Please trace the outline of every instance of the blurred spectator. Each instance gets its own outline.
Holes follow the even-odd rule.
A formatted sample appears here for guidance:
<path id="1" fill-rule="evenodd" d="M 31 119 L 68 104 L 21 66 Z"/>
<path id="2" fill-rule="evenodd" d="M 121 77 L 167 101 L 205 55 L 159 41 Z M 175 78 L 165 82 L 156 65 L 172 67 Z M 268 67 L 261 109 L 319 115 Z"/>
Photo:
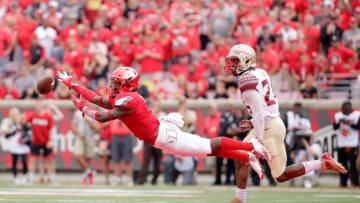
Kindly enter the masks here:
<path id="1" fill-rule="evenodd" d="M 26 90 L 34 87 L 36 83 L 36 81 L 34 77 L 29 73 L 28 66 L 26 65 L 22 65 L 22 66 L 19 73 L 14 82 L 14 86 L 19 93 L 20 95 L 24 95 L 24 94 Z"/>
<path id="2" fill-rule="evenodd" d="M 162 46 L 157 42 L 156 41 L 154 32 L 150 30 L 148 30 L 144 35 L 144 44 L 143 44 L 139 46 L 135 53 L 135 60 L 139 62 L 140 64 L 141 71 L 143 80 L 150 79 L 153 77 L 158 77 L 162 70 L 162 64 L 164 53 Z"/>
<path id="3" fill-rule="evenodd" d="M 35 78 L 39 78 L 42 73 L 43 69 L 43 65 L 46 59 L 45 52 L 44 48 L 40 45 L 37 37 L 35 36 L 37 35 L 32 35 L 31 38 L 31 44 L 29 48 L 28 49 L 24 51 L 24 57 L 27 61 L 29 65 L 29 69 L 32 74 Z"/>
<path id="4" fill-rule="evenodd" d="M 295 40 L 299 39 L 298 38 L 298 35 L 295 29 L 292 28 L 290 24 L 290 20 L 286 19 L 283 22 L 283 28 L 279 30 L 279 34 L 281 34 L 283 38 L 284 42 L 289 42 Z"/>
<path id="5" fill-rule="evenodd" d="M 333 73 L 351 73 L 353 72 L 352 68 L 353 64 L 355 61 L 357 56 L 356 52 L 352 51 L 351 49 L 347 48 L 341 44 L 340 38 L 333 36 L 331 39 L 331 46 L 328 51 L 328 59 L 330 62 L 330 66 Z"/>
<path id="6" fill-rule="evenodd" d="M 342 40 L 343 44 L 350 49 L 359 53 L 360 45 L 360 29 L 358 26 L 358 21 L 353 16 L 350 20 L 349 28 L 346 32 L 345 30 Z"/>
<path id="7" fill-rule="evenodd" d="M 306 118 L 304 117 L 303 113 L 302 104 L 300 103 L 295 103 L 292 110 L 288 111 L 285 116 L 284 122 L 287 128 L 286 142 L 288 147 L 290 151 L 290 157 L 293 161 L 295 158 L 295 150 L 302 149 L 306 146 L 303 146 L 303 145 L 301 140 L 305 140 L 308 144 L 311 143 L 310 138 L 312 133 L 310 121 Z"/>
<path id="8" fill-rule="evenodd" d="M 307 48 L 307 53 L 310 57 L 313 53 L 317 53 L 319 52 L 320 44 L 320 30 L 318 26 L 316 25 L 315 24 L 314 16 L 310 15 L 306 15 L 305 20 L 303 31 L 304 37 L 304 41 L 305 45 Z"/>
<path id="9" fill-rule="evenodd" d="M 28 132 L 29 128 L 25 125 L 23 117 L 21 113 L 18 108 L 14 107 L 9 110 L 9 117 L 2 120 L 1 125 L 1 132 L 7 139 L 7 149 L 12 157 L 12 171 L 14 179 L 14 183 L 17 184 L 22 183 L 26 183 L 27 179 L 26 175 L 28 171 L 27 162 L 28 158 L 28 154 L 30 151 L 29 144 L 30 146 L 30 135 Z M 20 159 L 23 167 L 22 173 L 23 171 L 23 177 L 17 177 L 17 160 Z"/>
<path id="10" fill-rule="evenodd" d="M 197 161 L 192 157 L 187 157 L 175 156 L 175 160 L 173 173 L 172 176 L 173 180 L 172 181 L 175 186 L 177 181 L 177 180 L 180 174 L 184 175 L 183 176 L 183 185 L 195 185 L 196 183 L 196 181 L 194 175 L 196 167 Z"/>
<path id="11" fill-rule="evenodd" d="M 304 83 L 302 84 L 301 89 L 302 98 L 307 99 L 316 99 L 318 98 L 317 94 L 317 90 L 314 86 L 314 81 L 313 77 L 307 77 Z"/>
<path id="12" fill-rule="evenodd" d="M 35 112 L 29 113 L 26 118 L 27 123 L 31 124 L 32 130 L 31 151 L 29 163 L 29 181 L 32 182 L 34 181 L 34 175 L 36 168 L 36 162 L 39 161 L 40 184 L 45 182 L 44 175 L 45 170 L 47 170 L 48 178 L 48 182 L 54 183 L 55 179 L 55 173 L 52 162 L 54 161 L 53 146 L 51 140 L 52 135 L 52 131 L 51 131 L 54 126 L 54 121 L 52 117 L 46 110 L 45 105 L 42 100 L 36 103 Z"/>
<path id="13" fill-rule="evenodd" d="M 235 134 L 232 130 L 232 128 L 236 128 L 239 122 L 237 118 L 233 112 L 232 111 L 232 105 L 230 104 L 226 104 L 224 111 L 221 115 L 219 122 L 220 127 L 219 132 L 219 136 L 230 137 L 232 138 Z M 216 185 L 220 185 L 223 183 L 221 179 L 222 174 L 223 162 L 224 159 L 220 157 L 216 157 L 216 176 L 215 180 L 213 184 Z M 227 159 L 226 176 L 225 184 L 227 185 L 232 184 L 231 180 L 230 179 L 232 174 L 231 169 L 231 167 L 234 167 L 234 163 L 233 160 Z"/>
<path id="14" fill-rule="evenodd" d="M 62 25 L 64 26 L 68 26 L 71 20 L 75 15 L 77 19 L 79 15 L 80 17 L 80 14 L 83 8 L 83 3 L 76 0 L 67 0 L 63 9 L 62 10 L 63 16 L 63 20 Z"/>
<path id="15" fill-rule="evenodd" d="M 262 31 L 260 36 L 258 37 L 257 42 L 257 46 L 259 46 L 262 51 L 264 49 L 263 44 L 264 40 L 265 41 L 273 43 L 275 42 L 275 37 L 271 32 L 268 26 L 266 25 L 262 27 Z"/>
<path id="16" fill-rule="evenodd" d="M 112 49 L 112 61 L 116 64 L 124 66 L 128 66 L 128 67 L 132 66 L 133 62 L 134 62 L 135 46 L 130 43 L 131 39 L 130 33 L 126 31 L 124 31 L 120 36 L 120 41 L 117 43 L 115 43 Z"/>
<path id="17" fill-rule="evenodd" d="M 32 36 L 34 32 L 38 25 L 38 24 L 32 17 L 30 12 L 24 11 L 24 17 L 21 23 L 19 23 L 17 33 L 17 48 L 15 54 L 15 60 L 19 60 L 19 62 L 23 62 L 24 55 L 24 51 L 29 50 L 32 40 Z"/>
<path id="18" fill-rule="evenodd" d="M 179 106 L 177 112 L 183 115 L 184 124 L 183 129 L 186 132 L 191 133 L 195 133 L 195 126 L 197 118 L 196 113 L 195 111 L 188 109 L 188 107 L 184 98 L 180 98 L 179 101 Z"/>
<path id="19" fill-rule="evenodd" d="M 1 27 L 0 30 L 0 71 L 2 72 L 4 71 L 4 67 L 9 61 L 9 55 L 13 49 L 14 44 L 13 33 L 12 33 L 4 27 Z"/>
<path id="20" fill-rule="evenodd" d="M 82 112 L 78 110 L 74 112 L 71 127 L 72 132 L 77 136 L 75 142 L 74 153 L 79 164 L 84 172 L 82 182 L 84 184 L 93 184 L 93 180 L 95 173 L 91 167 L 91 162 L 95 155 L 95 147 L 96 145 L 95 136 L 99 127 L 96 121 L 88 117 L 83 117 Z"/>
<path id="21" fill-rule="evenodd" d="M 143 184 L 147 182 L 148 169 L 151 159 L 153 159 L 153 177 L 151 183 L 152 185 L 156 185 L 157 183 L 158 176 L 160 175 L 160 167 L 162 156 L 163 154 L 161 149 L 156 148 L 151 145 L 147 143 L 144 143 L 144 151 L 143 158 L 144 156 L 144 161 L 141 167 L 140 176 L 138 180 L 137 179 L 137 184 Z M 160 117 L 166 115 L 165 113 L 161 111 L 160 106 L 160 102 L 155 100 L 154 99 L 151 103 L 152 110 L 154 114 L 158 117 Z"/>
<path id="22" fill-rule="evenodd" d="M 338 26 L 336 21 L 337 19 L 337 18 L 334 14 L 330 15 L 327 18 L 328 23 L 325 25 L 321 27 L 320 38 L 323 49 L 327 56 L 328 52 L 329 48 L 330 48 L 332 39 L 334 39 L 333 36 L 335 36 L 337 40 L 342 38 L 343 30 L 342 28 Z"/>
<path id="23" fill-rule="evenodd" d="M 288 157 L 288 162 L 290 163 L 295 162 L 293 163 L 301 162 L 318 159 L 321 155 L 321 149 L 320 145 L 314 142 L 314 137 L 310 122 L 303 114 L 302 103 L 295 103 L 292 110 L 288 111 L 285 116 L 284 122 L 287 128 L 286 142 Z M 302 178 L 296 181 L 293 181 L 289 184 L 293 185 L 300 181 L 302 186 L 303 184 L 305 188 L 310 188 L 314 185 L 318 184 L 318 175 L 314 173 L 309 173 Z"/>
<path id="24" fill-rule="evenodd" d="M 100 140 L 98 146 L 99 144 L 99 154 L 102 159 L 103 163 L 102 167 L 102 171 L 105 177 L 105 184 L 108 185 L 110 184 L 110 173 L 109 175 L 110 170 L 111 150 L 111 141 L 110 122 L 105 122 L 107 123 L 98 123 L 100 132 Z"/>
<path id="25" fill-rule="evenodd" d="M 4 83 L 2 87 L 0 84 L 0 98 L 9 100 L 14 99 L 19 99 L 20 97 L 20 95 L 18 91 L 14 86 L 13 84 L 13 80 L 10 78 L 6 78 L 4 81 Z"/>
<path id="26" fill-rule="evenodd" d="M 50 26 L 56 30 L 60 25 L 62 18 L 63 17 L 61 12 L 58 11 L 59 4 L 58 1 L 52 0 L 50 0 L 48 4 L 48 7 L 47 12 L 44 13 L 43 16 L 44 19 L 48 20 L 49 26 Z"/>
<path id="27" fill-rule="evenodd" d="M 279 53 L 276 52 L 271 46 L 271 41 L 265 40 L 264 41 L 264 50 L 261 54 L 261 62 L 262 62 L 260 67 L 264 69 L 269 75 L 272 82 L 272 87 L 275 94 L 280 91 L 282 83 L 282 72 L 280 68 L 280 62 Z"/>
<path id="28" fill-rule="evenodd" d="M 126 6 L 126 8 L 124 12 L 124 16 L 131 21 L 134 21 L 138 14 L 139 13 L 137 13 L 140 7 L 139 8 L 139 4 L 137 0 L 128 0 Z"/>
<path id="29" fill-rule="evenodd" d="M 111 145 L 112 161 L 114 162 L 115 180 L 115 184 L 119 185 L 123 183 L 122 176 L 122 172 L 126 172 L 128 180 L 127 181 L 128 185 L 133 185 L 132 178 L 133 178 L 132 171 L 133 170 L 132 165 L 133 154 L 132 149 L 133 145 L 132 142 L 131 131 L 119 120 L 114 120 L 110 122 L 111 141 Z"/>
<path id="30" fill-rule="evenodd" d="M 74 71 L 76 78 L 80 80 L 83 79 L 84 75 L 84 51 L 79 45 L 75 38 L 70 38 L 67 42 L 67 49 L 65 50 L 64 59 L 64 68 L 70 72 Z"/>
<path id="31" fill-rule="evenodd" d="M 175 156 L 171 154 L 166 154 L 166 157 L 162 159 L 163 174 L 164 178 L 164 182 L 166 185 L 173 184 L 173 176 L 174 170 Z"/>
<path id="32" fill-rule="evenodd" d="M 37 37 L 39 41 L 39 44 L 44 48 L 45 54 L 45 58 L 48 59 L 50 58 L 52 49 L 53 49 L 54 45 L 54 41 L 57 36 L 57 33 L 55 29 L 50 26 L 51 24 L 49 23 L 51 23 L 50 19 L 43 19 L 40 26 L 38 26 L 34 32 Z"/>
<path id="33" fill-rule="evenodd" d="M 359 175 L 356 169 L 356 158 L 358 152 L 359 142 L 360 116 L 359 112 L 352 109 L 352 103 L 349 101 L 347 101 L 342 104 L 341 110 L 335 114 L 333 127 L 336 131 L 337 137 L 337 145 L 338 159 L 341 164 L 349 171 L 347 174 L 340 174 L 340 187 L 347 187 L 347 181 L 349 177 L 353 188 L 354 187 L 359 186 Z"/>
<path id="34" fill-rule="evenodd" d="M 63 64 L 64 60 L 64 57 L 65 51 L 63 47 L 63 43 L 60 36 L 58 36 L 54 41 L 54 46 L 51 52 L 51 56 L 52 60 L 56 60 L 54 61 L 60 64 Z"/>
<path id="35" fill-rule="evenodd" d="M 204 134 L 207 138 L 211 139 L 219 136 L 220 126 L 220 121 L 221 113 L 217 111 L 217 108 L 215 103 L 211 103 L 208 107 L 208 114 L 209 114 L 207 118 L 205 118 L 204 124 L 203 129 L 204 127 Z M 214 176 L 215 174 L 215 163 L 216 157 L 207 157 L 206 159 L 207 165 L 211 166 L 213 174 Z"/>
<path id="36" fill-rule="evenodd" d="M 211 17 L 210 15 L 209 30 L 209 35 L 210 39 L 215 40 L 213 39 L 217 37 L 222 38 L 229 36 L 231 36 L 234 30 L 235 30 L 236 22 L 236 16 L 234 12 L 225 7 L 225 1 L 223 0 L 217 0 L 216 2 L 217 6 L 212 12 Z"/>

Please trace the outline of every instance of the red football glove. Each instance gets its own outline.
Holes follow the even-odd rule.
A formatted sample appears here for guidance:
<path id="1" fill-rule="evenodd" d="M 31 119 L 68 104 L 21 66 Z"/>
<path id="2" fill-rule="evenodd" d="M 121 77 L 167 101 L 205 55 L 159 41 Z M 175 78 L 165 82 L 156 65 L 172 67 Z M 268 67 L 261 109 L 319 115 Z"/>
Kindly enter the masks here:
<path id="1" fill-rule="evenodd" d="M 252 129 L 253 127 L 252 122 L 249 120 L 243 120 L 241 121 L 240 121 L 239 125 L 241 132 L 244 132 Z"/>
<path id="2" fill-rule="evenodd" d="M 78 100 L 75 96 L 71 96 L 71 99 L 72 101 L 78 109 L 79 109 L 82 113 L 85 106 L 85 101 L 81 98 Z"/>
<path id="3" fill-rule="evenodd" d="M 75 85 L 77 85 L 73 82 L 74 78 L 73 80 L 73 74 L 70 74 L 70 75 L 63 70 L 59 70 L 56 75 L 59 81 L 66 85 L 70 89 Z"/>

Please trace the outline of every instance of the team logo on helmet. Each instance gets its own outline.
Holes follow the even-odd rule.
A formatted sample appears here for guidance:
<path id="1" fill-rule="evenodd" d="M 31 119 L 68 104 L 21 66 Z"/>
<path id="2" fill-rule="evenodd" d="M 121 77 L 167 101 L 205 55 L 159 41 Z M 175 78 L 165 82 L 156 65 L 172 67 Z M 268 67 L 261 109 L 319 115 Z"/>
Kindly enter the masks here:
<path id="1" fill-rule="evenodd" d="M 134 69 L 129 67 L 120 67 L 113 71 L 111 75 L 108 85 L 109 93 L 113 96 L 120 93 L 121 92 L 129 92 L 136 91 L 138 87 L 139 76 L 138 72 Z"/>

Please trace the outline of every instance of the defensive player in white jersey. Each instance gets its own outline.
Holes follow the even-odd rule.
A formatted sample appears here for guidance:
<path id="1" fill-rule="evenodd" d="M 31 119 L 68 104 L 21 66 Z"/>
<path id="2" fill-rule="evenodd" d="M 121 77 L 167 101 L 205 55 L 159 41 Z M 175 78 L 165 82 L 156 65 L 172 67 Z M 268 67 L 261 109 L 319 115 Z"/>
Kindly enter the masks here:
<path id="1" fill-rule="evenodd" d="M 343 173 L 347 173 L 343 166 L 332 158 L 328 153 L 324 153 L 319 160 L 300 163 L 296 163 L 290 166 L 286 167 L 286 161 L 287 159 L 284 142 L 286 131 L 284 123 L 280 118 L 278 103 L 277 99 L 272 90 L 269 75 L 262 69 L 256 68 L 256 53 L 253 48 L 245 44 L 239 44 L 232 47 L 226 59 L 225 73 L 235 76 L 241 93 L 241 97 L 249 112 L 253 118 L 251 121 L 247 120 L 240 123 L 240 127 L 245 130 L 251 130 L 248 135 L 243 141 L 247 141 L 255 137 L 269 150 L 273 158 L 269 164 L 273 178 L 279 182 L 283 182 L 288 180 L 308 173 L 315 170 L 325 170 L 330 169 Z M 248 172 L 248 167 L 244 164 L 240 162 L 236 162 L 236 173 L 237 183 L 236 196 L 231 203 L 246 203 L 246 187 Z"/>

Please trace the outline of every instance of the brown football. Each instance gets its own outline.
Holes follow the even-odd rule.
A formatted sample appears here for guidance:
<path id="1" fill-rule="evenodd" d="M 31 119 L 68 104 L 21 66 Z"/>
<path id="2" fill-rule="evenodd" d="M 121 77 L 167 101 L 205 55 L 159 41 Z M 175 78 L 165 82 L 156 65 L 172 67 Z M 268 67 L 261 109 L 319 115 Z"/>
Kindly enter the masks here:
<path id="1" fill-rule="evenodd" d="M 44 75 L 42 76 L 41 76 L 37 82 L 37 91 L 41 94 L 47 94 L 53 89 L 54 83 L 55 82 L 53 77 L 49 75 Z"/>

